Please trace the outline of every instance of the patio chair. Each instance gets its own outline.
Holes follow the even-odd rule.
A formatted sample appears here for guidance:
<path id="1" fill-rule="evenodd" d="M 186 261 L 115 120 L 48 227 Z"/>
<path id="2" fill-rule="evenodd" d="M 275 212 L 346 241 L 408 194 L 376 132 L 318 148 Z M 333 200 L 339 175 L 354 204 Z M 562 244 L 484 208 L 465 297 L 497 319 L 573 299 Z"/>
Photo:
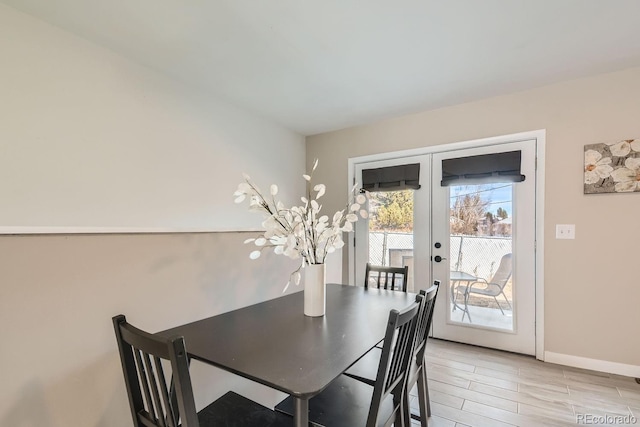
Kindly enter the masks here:
<path id="1" fill-rule="evenodd" d="M 481 278 L 469 284 L 465 291 L 465 306 L 467 306 L 468 300 L 471 294 L 475 294 L 493 297 L 500 310 L 503 315 L 505 314 L 497 299 L 497 296 L 502 295 L 507 303 L 511 311 L 512 307 L 504 291 L 505 286 L 509 281 L 512 275 L 512 254 L 508 253 L 503 256 L 497 270 L 493 276 L 489 281 Z"/>
<path id="2" fill-rule="evenodd" d="M 421 427 L 427 427 L 427 420 L 431 415 L 431 411 L 428 386 L 425 354 L 427 341 L 440 282 L 435 280 L 433 286 L 426 290 L 420 290 L 420 295 L 423 296 L 421 310 L 418 316 L 416 336 L 415 361 L 410 366 L 407 384 L 407 393 L 417 384 L 418 400 L 420 411 L 419 415 L 412 412 L 411 418 L 419 420 Z M 375 385 L 375 377 L 381 354 L 381 349 L 375 347 L 345 372 L 346 375 L 371 386 Z"/>
<path id="3" fill-rule="evenodd" d="M 124 315 L 117 315 L 113 320 L 134 427 L 215 427 L 219 426 L 236 427 L 285 427 L 293 424 L 292 418 L 272 410 L 236 393 L 230 391 L 197 413 L 189 370 L 189 360 L 183 337 L 174 337 L 170 339 L 162 339 L 128 324 Z"/>
<path id="4" fill-rule="evenodd" d="M 396 267 L 378 266 L 367 263 L 365 273 L 365 280 L 364 287 L 367 288 L 372 285 L 380 289 L 381 288 L 406 292 L 408 283 L 408 266 L 400 267 Z"/>
<path id="5" fill-rule="evenodd" d="M 416 302 L 400 311 L 394 309 L 390 312 L 381 355 L 377 362 L 375 378 L 373 386 L 344 375 L 340 376 L 329 384 L 329 386 L 309 400 L 309 424 L 334 427 L 369 427 L 388 426 L 409 427 L 410 419 L 408 396 L 406 385 L 409 364 L 415 354 L 415 346 L 418 312 L 423 307 L 422 296 L 418 295 Z M 276 410 L 289 414 L 294 414 L 294 401 L 290 396 L 276 406 Z"/>

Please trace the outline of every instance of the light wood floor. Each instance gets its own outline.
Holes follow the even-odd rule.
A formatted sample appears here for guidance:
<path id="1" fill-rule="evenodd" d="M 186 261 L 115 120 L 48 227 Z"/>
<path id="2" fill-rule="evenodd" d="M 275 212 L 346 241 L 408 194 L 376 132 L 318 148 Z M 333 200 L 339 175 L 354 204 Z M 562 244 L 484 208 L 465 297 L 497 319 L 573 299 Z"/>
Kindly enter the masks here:
<path id="1" fill-rule="evenodd" d="M 640 425 L 640 385 L 632 378 L 541 362 L 532 357 L 432 339 L 427 344 L 427 363 L 432 412 L 429 427 L 478 426 L 496 427 L 505 426 L 547 426 L 588 425 L 587 416 L 621 416 L 636 417 L 635 425 Z M 412 406 L 418 407 L 415 394 L 412 398 Z M 599 419 L 592 419 L 591 425 L 612 425 L 593 423 Z M 618 419 L 617 425 L 626 425 Z"/>

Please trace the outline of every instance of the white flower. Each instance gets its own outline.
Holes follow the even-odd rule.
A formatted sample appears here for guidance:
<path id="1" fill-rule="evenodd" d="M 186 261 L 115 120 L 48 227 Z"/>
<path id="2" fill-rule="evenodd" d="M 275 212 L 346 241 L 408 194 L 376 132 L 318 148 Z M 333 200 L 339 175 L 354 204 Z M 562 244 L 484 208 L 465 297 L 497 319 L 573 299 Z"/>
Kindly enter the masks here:
<path id="1" fill-rule="evenodd" d="M 629 140 L 624 140 L 613 143 L 605 143 L 608 145 L 612 155 L 620 157 L 624 157 L 628 155 L 631 151 L 640 152 L 640 140 L 636 139 L 627 139 Z"/>
<path id="2" fill-rule="evenodd" d="M 292 278 L 295 284 L 297 285 L 300 283 L 301 277 L 301 273 L 298 271 L 293 273 Z"/>
<path id="3" fill-rule="evenodd" d="M 616 184 L 614 188 L 616 192 L 629 192 L 640 191 L 640 158 L 628 158 L 625 162 L 625 167 L 619 168 L 615 170 L 610 174 Z"/>
<path id="4" fill-rule="evenodd" d="M 361 207 L 367 200 L 366 195 L 356 194 L 357 184 L 351 190 L 349 201 L 344 209 L 336 212 L 329 224 L 329 216 L 320 214 L 322 207 L 317 200 L 325 194 L 327 187 L 323 184 L 311 185 L 312 175 L 319 164 L 316 158 L 310 175 L 302 175 L 307 183 L 307 194 L 300 199 L 304 205 L 287 208 L 282 202 L 274 199 L 279 190 L 275 184 L 270 186 L 270 199 L 265 198 L 257 187 L 250 179 L 248 175 L 244 174 L 245 182 L 241 183 L 234 195 L 236 204 L 249 198 L 249 209 L 263 212 L 266 216 L 262 224 L 265 230 L 259 238 L 247 239 L 244 243 L 253 243 L 261 249 L 250 252 L 250 259 L 259 259 L 262 250 L 272 247 L 275 254 L 281 254 L 294 259 L 302 259 L 300 266 L 291 276 L 289 281 L 298 284 L 300 280 L 300 269 L 306 264 L 323 264 L 327 255 L 343 247 L 342 233 L 353 231 L 353 223 L 358 220 L 358 215 L 366 219 L 368 212 Z"/>
<path id="5" fill-rule="evenodd" d="M 316 191 L 317 192 L 316 199 L 318 199 L 324 195 L 326 190 L 326 186 L 323 184 L 319 184 L 314 187 L 314 191 Z"/>
<path id="6" fill-rule="evenodd" d="M 612 143 L 607 143 L 611 152 L 613 156 L 623 157 L 628 155 L 631 150 L 631 146 L 630 142 L 634 140 L 623 140 L 618 142 Z"/>
<path id="7" fill-rule="evenodd" d="M 609 177 L 613 169 L 610 165 L 612 161 L 610 157 L 603 158 L 601 154 L 594 150 L 587 150 L 585 153 L 585 167 L 584 180 L 585 184 L 592 184 L 596 183 L 600 180 Z"/>

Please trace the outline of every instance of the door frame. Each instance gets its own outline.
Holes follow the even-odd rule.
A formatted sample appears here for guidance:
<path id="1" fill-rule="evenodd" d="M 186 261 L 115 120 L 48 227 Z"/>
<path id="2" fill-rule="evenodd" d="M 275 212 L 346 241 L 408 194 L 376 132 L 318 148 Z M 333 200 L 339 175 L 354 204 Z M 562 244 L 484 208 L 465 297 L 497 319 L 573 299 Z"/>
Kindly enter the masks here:
<path id="1" fill-rule="evenodd" d="M 530 131 L 472 140 L 442 144 L 413 149 L 348 158 L 348 188 L 350 189 L 356 181 L 355 172 L 357 164 L 370 162 L 403 158 L 440 152 L 485 146 L 535 139 L 536 143 L 536 199 L 535 221 L 536 225 L 535 240 L 535 315 L 536 347 L 535 352 L 537 360 L 544 360 L 544 211 L 545 189 L 545 159 L 546 129 Z M 348 258 L 348 273 L 349 283 L 355 283 L 355 233 L 349 233 L 347 238 Z"/>

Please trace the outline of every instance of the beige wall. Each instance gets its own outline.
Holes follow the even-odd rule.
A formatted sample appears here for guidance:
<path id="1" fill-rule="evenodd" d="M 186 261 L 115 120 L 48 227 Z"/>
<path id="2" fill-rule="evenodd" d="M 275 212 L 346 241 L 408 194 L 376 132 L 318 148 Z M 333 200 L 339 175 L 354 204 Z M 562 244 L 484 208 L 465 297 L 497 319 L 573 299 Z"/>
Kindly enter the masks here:
<path id="1" fill-rule="evenodd" d="M 640 194 L 583 195 L 583 145 L 630 138 L 640 138 L 640 67 L 620 72 L 567 82 L 524 92 L 402 117 L 307 138 L 307 164 L 319 157 L 321 166 L 316 174 L 317 180 L 327 185 L 325 205 L 330 211 L 340 206 L 346 197 L 347 181 L 347 159 L 351 157 L 457 142 L 546 128 L 546 159 L 545 228 L 544 232 L 545 348 L 547 352 L 640 366 L 640 343 L 635 332 L 640 325 L 640 289 L 637 271 L 637 243 L 640 238 L 638 215 L 640 211 Z M 555 240 L 555 224 L 576 223 L 576 240 Z"/>
<path id="2" fill-rule="evenodd" d="M 250 248 L 242 243 L 251 233 L 219 233 L 177 234 L 133 234 L 0 236 L 0 365 L 3 371 L 0 386 L 0 427 L 111 427 L 132 425 L 111 317 L 122 313 L 136 326 L 153 332 L 280 296 L 290 274 L 297 265 L 287 258 L 268 253 L 254 262 L 248 258 Z M 217 397 L 227 390 L 233 389 L 268 405 L 276 404 L 285 395 L 214 368 L 197 363 L 193 366 L 194 390 L 199 407 Z M 301 290 L 293 285 L 288 293 Z"/>

